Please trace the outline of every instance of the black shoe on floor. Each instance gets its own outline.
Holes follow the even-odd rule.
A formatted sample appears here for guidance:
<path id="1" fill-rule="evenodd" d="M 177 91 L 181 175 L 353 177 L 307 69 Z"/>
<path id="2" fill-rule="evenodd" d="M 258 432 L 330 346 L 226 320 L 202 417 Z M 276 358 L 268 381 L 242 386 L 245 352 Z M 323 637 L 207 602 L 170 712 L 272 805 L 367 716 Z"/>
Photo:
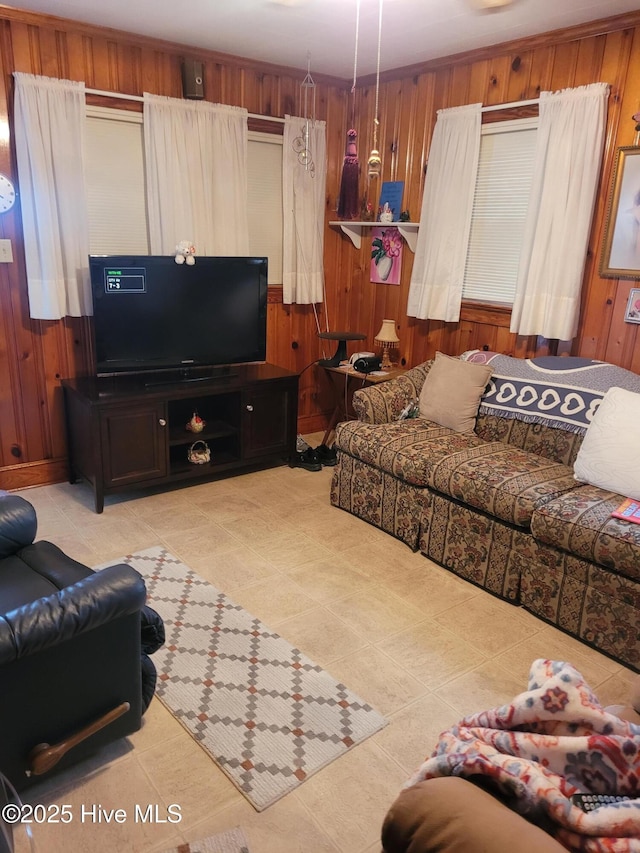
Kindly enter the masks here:
<path id="1" fill-rule="evenodd" d="M 327 445 L 321 444 L 316 448 L 316 452 L 322 465 L 327 466 L 335 466 L 337 462 L 337 453 L 334 447 L 328 447 Z"/>
<path id="2" fill-rule="evenodd" d="M 300 467 L 310 471 L 319 471 L 323 468 L 318 453 L 314 449 L 309 447 L 308 449 L 302 452 L 296 452 L 289 463 L 290 467 Z"/>

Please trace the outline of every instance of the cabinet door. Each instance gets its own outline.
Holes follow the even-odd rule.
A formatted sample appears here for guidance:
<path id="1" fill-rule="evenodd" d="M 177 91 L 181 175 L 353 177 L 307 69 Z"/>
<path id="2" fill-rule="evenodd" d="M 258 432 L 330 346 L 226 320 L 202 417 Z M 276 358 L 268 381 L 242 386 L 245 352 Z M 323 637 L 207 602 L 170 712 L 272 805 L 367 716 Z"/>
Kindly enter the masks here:
<path id="1" fill-rule="evenodd" d="M 148 480 L 165 476 L 167 472 L 167 448 L 166 415 L 164 403 L 150 402 L 148 404 L 138 403 L 128 407 L 116 407 L 104 409 L 101 415 L 101 436 L 103 451 L 103 476 L 105 486 L 110 486 Z"/>
<path id="2" fill-rule="evenodd" d="M 243 440 L 242 455 L 245 459 L 281 454 L 284 458 L 291 452 L 295 438 L 297 407 L 297 392 L 289 383 L 275 382 L 244 391 L 242 397 L 242 436 Z"/>

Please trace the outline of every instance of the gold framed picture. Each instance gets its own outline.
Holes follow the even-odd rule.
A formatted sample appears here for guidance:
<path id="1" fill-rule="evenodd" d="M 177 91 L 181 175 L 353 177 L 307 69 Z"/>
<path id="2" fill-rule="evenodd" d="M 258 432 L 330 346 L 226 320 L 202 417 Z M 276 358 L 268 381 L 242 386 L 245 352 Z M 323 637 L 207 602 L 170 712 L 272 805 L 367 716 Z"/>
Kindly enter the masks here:
<path id="1" fill-rule="evenodd" d="M 640 147 L 630 146 L 618 148 L 605 219 L 605 226 L 600 265 L 600 275 L 604 277 L 627 278 L 640 279 Z"/>

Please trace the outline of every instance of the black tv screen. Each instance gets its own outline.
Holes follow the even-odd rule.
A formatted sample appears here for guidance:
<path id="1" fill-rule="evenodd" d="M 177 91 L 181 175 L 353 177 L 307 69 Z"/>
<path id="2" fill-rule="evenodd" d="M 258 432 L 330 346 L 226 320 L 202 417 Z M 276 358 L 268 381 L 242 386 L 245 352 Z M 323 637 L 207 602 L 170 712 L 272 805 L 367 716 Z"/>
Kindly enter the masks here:
<path id="1" fill-rule="evenodd" d="M 177 370 L 186 373 L 195 368 L 260 361 L 266 359 L 267 259 L 263 257 L 196 257 L 194 265 L 177 264 L 173 256 L 104 256 L 90 255 L 89 260 L 93 305 L 94 337 L 97 375 Z"/>

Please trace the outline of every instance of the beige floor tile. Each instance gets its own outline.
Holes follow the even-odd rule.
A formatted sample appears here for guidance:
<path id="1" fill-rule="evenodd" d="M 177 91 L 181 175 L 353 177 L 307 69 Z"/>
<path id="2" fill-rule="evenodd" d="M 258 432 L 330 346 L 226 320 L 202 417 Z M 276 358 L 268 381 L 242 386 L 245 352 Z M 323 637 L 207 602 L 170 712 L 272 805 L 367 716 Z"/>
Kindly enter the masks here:
<path id="1" fill-rule="evenodd" d="M 389 657 L 373 646 L 366 647 L 331 663 L 331 667 L 334 677 L 340 680 L 367 702 L 383 714 L 388 715 L 400 709 L 407 703 L 427 692 L 426 686 L 410 675 Z"/>
<path id="2" fill-rule="evenodd" d="M 82 853 L 96 851 L 113 851 L 117 853 L 134 853 L 167 841 L 175 835 L 176 825 L 160 820 L 167 820 L 167 806 L 176 800 L 164 801 L 135 758 L 131 757 L 78 780 L 73 786 L 69 786 L 41 799 L 31 801 L 46 804 L 68 805 L 73 820 L 69 823 L 53 823 L 37 825 L 34 830 L 35 850 L 50 853 L 68 853 L 69 849 Z M 141 822 L 149 804 L 152 808 L 150 814 L 159 818 L 157 822 Z M 137 812 L 136 805 L 142 808 Z"/>
<path id="3" fill-rule="evenodd" d="M 317 601 L 307 595 L 299 585 L 288 577 L 280 575 L 276 578 L 270 578 L 235 590 L 233 598 L 235 602 L 243 607 L 254 616 L 260 619 L 269 626 L 274 626 L 285 620 L 318 607 Z"/>
<path id="4" fill-rule="evenodd" d="M 611 676 L 596 687 L 594 692 L 598 700 L 603 707 L 611 705 L 620 705 L 629 706 L 632 693 L 632 689 L 638 690 L 638 680 L 640 676 L 622 668 L 619 672 Z"/>
<path id="5" fill-rule="evenodd" d="M 430 756 L 435 748 L 441 733 L 456 724 L 460 718 L 460 713 L 437 695 L 428 694 L 401 709 L 391 716 L 387 727 L 374 735 L 373 741 L 404 768 L 408 779 L 426 758 Z"/>
<path id="6" fill-rule="evenodd" d="M 226 593 L 233 594 L 237 588 L 280 574 L 275 567 L 249 547 L 240 544 L 237 548 L 218 554 L 187 561 L 190 568 L 218 589 Z"/>
<path id="7" fill-rule="evenodd" d="M 308 594 L 318 601 L 324 604 L 350 595 L 355 591 L 359 593 L 373 583 L 362 575 L 350 565 L 338 554 L 331 554 L 324 558 L 307 563 L 287 572 L 288 576 L 304 587 Z"/>
<path id="8" fill-rule="evenodd" d="M 393 576 L 386 582 L 386 588 L 421 609 L 425 616 L 432 616 L 470 600 L 482 594 L 480 589 L 424 558 L 421 562 L 403 572 Z"/>
<path id="9" fill-rule="evenodd" d="M 143 522 L 131 519 L 107 520 L 102 523 L 88 523 L 82 527 L 82 537 L 86 542 L 89 548 L 99 556 L 101 561 L 120 557 L 137 550 L 141 550 L 159 544 L 159 534 Z"/>
<path id="10" fill-rule="evenodd" d="M 154 697 L 143 718 L 141 729 L 130 735 L 128 739 L 138 755 L 148 749 L 156 747 L 160 743 L 165 743 L 171 739 L 184 734 L 184 729 L 174 716 L 169 712 L 158 698 Z"/>
<path id="11" fill-rule="evenodd" d="M 414 567 L 414 562 L 424 558 L 419 555 L 413 554 L 406 545 L 386 535 L 383 540 L 367 535 L 363 542 L 362 536 L 359 543 L 344 549 L 340 549 L 342 557 L 346 560 L 358 571 L 366 577 L 377 582 L 384 582 Z M 367 524 L 367 531 L 361 531 L 366 534 L 369 528 Z"/>
<path id="12" fill-rule="evenodd" d="M 430 620 L 378 643 L 378 648 L 393 659 L 410 674 L 431 689 L 435 689 L 455 677 L 477 666 L 485 657 L 482 653 L 451 631 Z"/>
<path id="13" fill-rule="evenodd" d="M 531 615 L 508 603 L 488 595 L 473 598 L 473 607 L 464 602 L 434 616 L 435 621 L 457 633 L 487 656 L 496 655 L 523 640 L 536 634 L 542 627 L 538 620 L 531 620 Z"/>
<path id="14" fill-rule="evenodd" d="M 522 685 L 522 690 L 526 689 L 531 665 L 536 659 L 543 658 L 553 660 L 566 661 L 574 666 L 593 689 L 611 676 L 611 669 L 606 665 L 612 663 L 602 655 L 564 633 L 552 627 L 546 627 L 531 637 L 524 640 L 497 656 L 496 662 L 517 676 Z"/>
<path id="15" fill-rule="evenodd" d="M 472 671 L 464 674 L 448 682 L 436 691 L 437 695 L 447 703 L 460 712 L 462 716 L 497 707 L 509 702 L 527 688 L 524 684 L 509 671 L 502 667 L 493 659 L 482 664 Z"/>
<path id="16" fill-rule="evenodd" d="M 375 585 L 353 595 L 328 604 L 327 608 L 370 642 L 375 643 L 391 635 L 424 621 L 424 614 L 420 609 L 391 593 L 383 585 Z"/>
<path id="17" fill-rule="evenodd" d="M 279 571 L 286 572 L 308 563 L 330 556 L 331 552 L 320 544 L 299 531 L 292 530 L 284 535 L 271 536 L 267 541 L 253 543 L 252 547 L 266 559 L 278 567 Z"/>
<path id="18" fill-rule="evenodd" d="M 379 839 L 383 818 L 405 780 L 405 772 L 370 740 L 357 746 L 339 760 L 334 762 L 305 782 L 294 794 L 307 806 L 319 823 L 323 826 L 336 846 L 345 853 L 364 850 Z"/>
<path id="19" fill-rule="evenodd" d="M 329 663 L 365 647 L 366 641 L 352 630 L 341 620 L 322 607 L 318 608 L 271 626 L 277 628 L 278 633 L 299 649 L 316 663 L 330 670 Z"/>
<path id="20" fill-rule="evenodd" d="M 257 548 L 261 543 L 273 541 L 282 536 L 295 533 L 295 528 L 284 520 L 265 510 L 261 510 L 248 516 L 231 520 L 218 520 L 224 528 L 241 542 L 252 547 Z"/>
<path id="21" fill-rule="evenodd" d="M 225 521 L 232 521 L 241 520 L 261 511 L 263 506 L 246 495 L 243 490 L 230 488 L 226 480 L 224 489 L 214 493 L 208 492 L 194 496 L 193 500 L 198 509 L 218 524 L 222 524 Z"/>
<path id="22" fill-rule="evenodd" d="M 261 813 L 257 813 L 247 802 L 237 803 L 194 825 L 184 828 L 185 841 L 194 841 L 239 826 L 246 836 L 250 846 L 251 853 L 336 853 L 340 849 L 334 845 L 325 831 L 318 824 L 308 810 L 293 794 L 289 794 Z"/>
<path id="23" fill-rule="evenodd" d="M 137 759 L 153 783 L 159 795 L 167 804 L 174 803 L 180 806 L 184 825 L 192 823 L 205 816 L 233 803 L 242 797 L 235 786 L 216 765 L 210 757 L 195 741 L 188 733 L 184 732 L 179 736 L 139 753 Z"/>
<path id="24" fill-rule="evenodd" d="M 194 530 L 184 530 L 161 533 L 162 542 L 170 552 L 191 566 L 195 561 L 215 559 L 219 555 L 231 550 L 239 548 L 242 544 L 225 529 L 212 521 L 210 523 Z"/>
<path id="25" fill-rule="evenodd" d="M 380 853 L 378 834 L 384 815 L 411 771 L 441 731 L 467 713 L 501 704 L 524 689 L 529 666 L 536 656 L 569 660 L 582 672 L 604 705 L 626 701 L 635 674 L 525 612 L 498 600 L 432 563 L 399 541 L 329 504 L 330 468 L 317 473 L 281 466 L 174 490 L 147 490 L 107 496 L 104 514 L 95 514 L 92 488 L 85 482 L 24 490 L 21 494 L 37 508 L 41 533 L 86 565 L 95 565 L 160 542 L 210 583 L 243 603 L 270 626 L 390 719 L 390 724 L 262 813 L 258 813 L 157 699 L 152 703 L 140 731 L 31 789 L 36 801 L 126 807 L 129 802 L 182 805 L 184 820 L 179 824 L 90 826 L 75 822 L 39 850 L 157 853 L 185 841 L 241 824 L 256 853 Z M 419 617 L 425 621 L 402 628 L 403 620 Z M 322 440 L 321 432 L 307 441 L 314 447 Z M 384 636 L 395 617 L 395 633 Z"/>

